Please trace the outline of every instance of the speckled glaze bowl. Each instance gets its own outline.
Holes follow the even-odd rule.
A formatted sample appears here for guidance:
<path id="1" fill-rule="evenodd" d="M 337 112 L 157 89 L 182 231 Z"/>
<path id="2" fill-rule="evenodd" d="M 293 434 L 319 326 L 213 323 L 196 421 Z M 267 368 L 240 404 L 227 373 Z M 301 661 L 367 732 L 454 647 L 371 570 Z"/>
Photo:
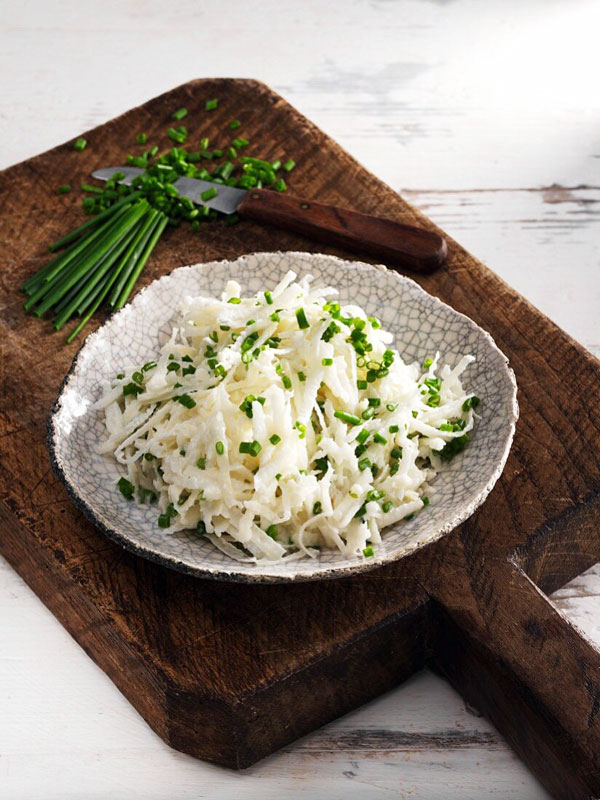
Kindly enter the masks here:
<path id="1" fill-rule="evenodd" d="M 100 530 L 126 548 L 169 567 L 201 577 L 235 581 L 276 582 L 335 578 L 394 561 L 441 537 L 470 516 L 485 499 L 501 474 L 509 451 L 518 414 L 515 379 L 506 359 L 489 335 L 468 318 L 423 291 L 415 282 L 387 269 L 325 255 L 296 252 L 254 253 L 232 261 L 220 261 L 179 268 L 138 293 L 134 300 L 88 338 L 74 360 L 49 419 L 49 443 L 52 465 L 76 504 Z M 463 386 L 481 396 L 478 421 L 469 446 L 436 479 L 430 507 L 411 521 L 388 527 L 375 557 L 350 559 L 334 551 L 322 551 L 317 559 L 294 560 L 288 564 L 269 563 L 251 564 L 231 560 L 193 530 L 171 534 L 158 527 L 156 508 L 125 501 L 115 484 L 122 473 L 113 457 L 100 455 L 96 448 L 106 435 L 102 415 L 93 408 L 104 383 L 124 368 L 152 360 L 168 335 L 180 300 L 187 294 L 220 294 L 229 278 L 239 281 L 245 295 L 273 285 L 291 268 L 301 275 L 310 273 L 319 281 L 339 288 L 340 303 L 354 302 L 381 320 L 384 327 L 395 334 L 395 346 L 406 362 L 421 361 L 439 349 L 443 362 L 454 365 L 464 353 L 475 354 L 476 360 L 463 375 Z"/>

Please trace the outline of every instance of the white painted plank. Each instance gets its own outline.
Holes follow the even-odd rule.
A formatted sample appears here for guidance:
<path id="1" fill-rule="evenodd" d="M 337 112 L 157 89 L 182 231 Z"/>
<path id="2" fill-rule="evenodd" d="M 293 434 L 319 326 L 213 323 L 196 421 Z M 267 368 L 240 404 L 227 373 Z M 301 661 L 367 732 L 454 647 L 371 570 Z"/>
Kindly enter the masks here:
<path id="1" fill-rule="evenodd" d="M 449 234 L 480 259 L 572 336 L 592 350 L 600 347 L 600 180 L 598 186 L 588 188 L 551 186 L 541 189 L 481 189 L 474 191 L 407 190 L 403 193 L 407 200 L 420 208 Z"/>

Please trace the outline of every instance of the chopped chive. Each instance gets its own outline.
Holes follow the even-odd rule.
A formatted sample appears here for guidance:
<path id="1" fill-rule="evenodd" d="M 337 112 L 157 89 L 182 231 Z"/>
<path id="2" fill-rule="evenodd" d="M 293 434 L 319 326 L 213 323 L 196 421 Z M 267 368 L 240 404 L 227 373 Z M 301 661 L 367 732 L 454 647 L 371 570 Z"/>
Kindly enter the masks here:
<path id="1" fill-rule="evenodd" d="M 218 455 L 223 455 L 225 450 L 225 449 L 224 445 L 222 441 L 217 441 L 215 445 L 215 448 Z"/>
<path id="2" fill-rule="evenodd" d="M 265 291 L 264 294 L 265 300 L 267 305 L 272 305 L 273 303 L 272 293 L 269 291 Z"/>
<path id="3" fill-rule="evenodd" d="M 188 395 L 184 393 L 173 398 L 174 401 L 178 402 L 185 407 L 189 409 L 194 408 L 196 404 L 195 400 Z"/>
<path id="4" fill-rule="evenodd" d="M 373 547 L 370 545 L 363 549 L 363 555 L 366 557 L 373 557 L 374 555 L 374 551 Z"/>
<path id="5" fill-rule="evenodd" d="M 424 507 L 428 506 L 430 504 L 430 500 L 429 497 L 425 496 L 424 495 L 421 499 Z"/>
<path id="6" fill-rule="evenodd" d="M 306 426 L 302 423 L 300 421 L 296 421 L 295 426 L 295 427 L 299 432 L 300 433 L 299 438 L 302 439 L 306 437 Z"/>
<path id="7" fill-rule="evenodd" d="M 270 444 L 277 445 L 280 441 L 281 443 L 281 438 L 278 434 L 273 434 L 268 440 L 272 443 Z"/>
<path id="8" fill-rule="evenodd" d="M 362 445 L 366 442 L 370 435 L 370 432 L 365 428 L 363 428 L 359 433 L 356 438 L 356 441 L 361 445 Z"/>
<path id="9" fill-rule="evenodd" d="M 84 137 L 81 137 L 77 138 L 73 146 L 76 151 L 83 151 L 87 145 L 87 141 Z"/>
<path id="10" fill-rule="evenodd" d="M 232 130 L 239 129 L 237 128 L 241 127 L 241 122 L 236 119 L 229 122 L 228 127 Z"/>
<path id="11" fill-rule="evenodd" d="M 282 475 L 281 473 L 277 473 L 275 477 L 277 482 L 278 481 L 281 479 Z"/>
<path id="12" fill-rule="evenodd" d="M 285 374 L 281 376 L 281 377 L 283 384 L 286 389 L 290 389 L 292 388 L 292 384 L 291 379 Z"/>
<path id="13" fill-rule="evenodd" d="M 379 398 L 369 398 L 368 401 L 368 405 L 371 407 L 379 407 L 381 403 L 381 399 Z"/>
<path id="14" fill-rule="evenodd" d="M 217 98 L 209 100 L 205 102 L 205 110 L 210 111 L 215 110 L 218 106 L 219 102 Z"/>
<path id="15" fill-rule="evenodd" d="M 273 312 L 270 316 L 270 320 L 274 322 L 276 322 L 280 321 L 280 317 L 278 313 L 279 312 Z"/>
<path id="16" fill-rule="evenodd" d="M 197 459 L 196 465 L 199 469 L 204 470 L 206 466 L 206 461 L 205 457 L 201 457 Z"/>
<path id="17" fill-rule="evenodd" d="M 188 114 L 188 112 L 187 108 L 183 107 L 174 112 L 172 115 L 172 119 L 179 121 L 180 121 L 185 118 Z"/>
<path id="18" fill-rule="evenodd" d="M 334 413 L 335 417 L 353 426 L 362 424 L 360 418 L 354 415 L 337 409 Z"/>
<path id="19" fill-rule="evenodd" d="M 58 187 L 57 192 L 59 195 L 62 194 L 70 193 L 72 189 L 71 185 L 69 184 L 63 184 Z"/>
<path id="20" fill-rule="evenodd" d="M 431 366 L 433 363 L 433 359 L 429 357 L 423 361 L 422 368 L 424 370 L 428 370 Z"/>
<path id="21" fill-rule="evenodd" d="M 357 388 L 360 390 L 366 390 L 368 387 L 368 382 L 365 380 L 357 380 Z"/>
<path id="22" fill-rule="evenodd" d="M 261 444 L 255 440 L 251 442 L 241 441 L 239 447 L 239 452 L 243 454 L 248 454 L 254 457 L 256 457 L 262 448 Z"/>
<path id="23" fill-rule="evenodd" d="M 467 411 L 472 408 L 476 408 L 480 403 L 480 398 L 474 395 L 471 397 L 467 398 L 464 402 L 462 406 L 462 411 Z"/>
<path id="24" fill-rule="evenodd" d="M 136 137 L 136 141 L 138 145 L 145 145 L 147 141 L 147 135 L 144 133 L 138 133 Z"/>
<path id="25" fill-rule="evenodd" d="M 130 500 L 134 497 L 135 487 L 127 478 L 121 477 L 118 482 L 117 485 L 121 493 L 125 499 Z"/>
<path id="26" fill-rule="evenodd" d="M 339 333 L 341 329 L 339 325 L 332 321 L 324 332 L 321 337 L 324 341 L 328 342 L 334 337 L 336 333 Z"/>
<path id="27" fill-rule="evenodd" d="M 277 540 L 278 536 L 278 532 L 277 528 L 274 524 L 270 524 L 264 532 L 274 540 Z"/>
<path id="28" fill-rule="evenodd" d="M 382 504 L 382 512 L 387 513 L 393 508 L 393 504 L 390 500 L 386 501 Z"/>
<path id="29" fill-rule="evenodd" d="M 314 459 L 315 469 L 322 473 L 323 476 L 328 471 L 329 467 L 329 460 L 327 456 L 322 457 Z"/>
<path id="30" fill-rule="evenodd" d="M 292 159 L 287 160 L 283 165 L 283 169 L 287 172 L 291 172 L 294 168 L 296 166 L 296 162 Z"/>
<path id="31" fill-rule="evenodd" d="M 443 461 L 450 461 L 459 453 L 463 451 L 469 440 L 469 434 L 462 434 L 464 435 L 450 440 L 439 453 L 440 456 Z"/>
<path id="32" fill-rule="evenodd" d="M 309 323 L 306 316 L 304 309 L 300 306 L 295 312 L 298 323 L 299 329 L 305 329 L 309 327 Z"/>
<path id="33" fill-rule="evenodd" d="M 322 365 L 325 366 L 329 366 L 333 365 L 333 358 L 323 358 L 322 361 Z"/>
<path id="34" fill-rule="evenodd" d="M 143 387 L 141 387 L 133 382 L 131 382 L 123 386 L 122 392 L 124 396 L 133 395 L 131 396 L 136 396 L 144 391 Z"/>
<path id="35" fill-rule="evenodd" d="M 153 490 L 147 489 L 144 487 L 139 487 L 139 493 L 140 503 L 145 504 L 147 498 L 150 503 L 154 503 L 157 499 L 157 495 Z"/>
<path id="36" fill-rule="evenodd" d="M 171 522 L 171 518 L 169 515 L 165 514 L 160 514 L 158 517 L 158 524 L 160 528 L 166 528 L 170 527 Z"/>
<path id="37" fill-rule="evenodd" d="M 362 412 L 361 416 L 363 420 L 368 420 L 372 418 L 375 414 L 375 408 L 371 406 L 370 406 Z"/>
<path id="38" fill-rule="evenodd" d="M 401 459 L 402 457 L 402 452 L 403 454 L 402 448 L 393 448 L 390 454 L 393 459 Z"/>
<path id="39" fill-rule="evenodd" d="M 287 186 L 283 178 L 279 178 L 273 185 L 273 189 L 278 192 L 284 192 L 287 190 Z"/>
<path id="40" fill-rule="evenodd" d="M 240 300 L 242 299 L 238 297 L 230 297 L 227 302 L 230 304 L 239 304 L 243 301 Z"/>
<path id="41" fill-rule="evenodd" d="M 389 433 L 397 433 L 399 430 L 399 426 L 397 425 L 390 425 L 388 429 Z"/>
<path id="42" fill-rule="evenodd" d="M 375 442 L 383 445 L 387 444 L 387 439 L 382 435 L 378 432 L 373 437 Z"/>
<path id="43" fill-rule="evenodd" d="M 389 403 L 387 405 L 386 403 L 386 408 L 389 412 L 393 412 L 397 409 L 398 405 L 399 404 Z"/>
<path id="44" fill-rule="evenodd" d="M 176 129 L 172 128 L 172 127 L 168 129 L 167 134 L 171 139 L 177 143 L 182 144 L 186 142 L 187 138 L 187 130 L 184 126 L 180 126 L 180 128 Z"/>
<path id="45" fill-rule="evenodd" d="M 201 193 L 201 198 L 203 201 L 207 201 L 217 196 L 218 193 L 217 190 L 213 187 L 210 188 Z"/>
<path id="46" fill-rule="evenodd" d="M 306 380 L 306 376 L 304 372 L 301 371 L 297 373 L 298 380 L 301 382 L 305 382 Z"/>

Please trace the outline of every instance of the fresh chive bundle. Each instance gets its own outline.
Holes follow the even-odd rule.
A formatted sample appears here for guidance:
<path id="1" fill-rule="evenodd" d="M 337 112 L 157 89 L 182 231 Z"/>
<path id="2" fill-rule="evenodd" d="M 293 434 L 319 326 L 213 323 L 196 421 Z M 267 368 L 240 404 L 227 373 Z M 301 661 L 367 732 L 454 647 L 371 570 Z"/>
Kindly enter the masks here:
<path id="1" fill-rule="evenodd" d="M 125 176 L 118 172 L 101 188 L 83 183 L 81 189 L 87 193 L 82 202 L 83 208 L 92 218 L 50 246 L 50 253 L 61 252 L 22 285 L 22 289 L 28 296 L 24 308 L 39 318 L 52 309 L 54 326 L 58 331 L 75 315 L 81 319 L 66 341 L 71 342 L 103 303 L 113 311 L 124 305 L 167 224 L 177 226 L 183 221 L 191 222 L 193 232 L 200 230 L 200 222 L 216 220 L 224 215 L 205 205 L 196 205 L 188 198 L 180 195 L 174 183 L 182 176 L 209 181 L 216 185 L 203 192 L 202 201 L 208 202 L 218 195 L 219 185 L 235 186 L 246 189 L 270 187 L 278 191 L 286 191 L 285 181 L 277 176 L 279 169 L 288 172 L 296 165 L 293 160 L 271 162 L 251 156 L 237 157 L 239 151 L 249 145 L 249 140 L 241 136 L 232 139 L 229 146 L 210 149 L 210 139 L 201 137 L 199 151 L 188 151 L 183 145 L 189 137 L 188 129 L 182 124 L 168 129 L 167 134 L 177 145 L 158 157 L 157 145 L 140 154 L 126 156 L 127 164 L 145 170 L 127 186 L 122 183 Z M 189 115 L 185 107 L 172 112 L 171 119 L 178 123 Z M 228 133 L 242 127 L 242 123 L 236 118 L 227 124 Z M 148 135 L 139 132 L 135 137 L 137 145 L 146 145 Z M 218 109 L 218 98 L 205 103 L 206 112 Z M 81 151 L 88 145 L 83 137 L 74 142 L 74 149 Z M 65 182 L 56 191 L 62 195 L 71 191 L 71 185 Z M 239 217 L 234 213 L 226 217 L 226 224 L 234 224 Z M 212 163 L 224 158 L 221 164 Z"/>
<path id="2" fill-rule="evenodd" d="M 167 222 L 167 217 L 155 209 L 135 191 L 119 202 L 109 207 L 110 213 L 98 214 L 91 226 L 87 223 L 51 247 L 52 252 L 64 248 L 63 252 L 22 285 L 22 289 L 28 296 L 24 308 L 40 318 L 53 307 L 55 314 L 53 323 L 56 330 L 60 330 L 76 314 L 82 319 L 66 340 L 71 342 L 106 298 L 110 308 L 117 309 L 124 305 Z"/>

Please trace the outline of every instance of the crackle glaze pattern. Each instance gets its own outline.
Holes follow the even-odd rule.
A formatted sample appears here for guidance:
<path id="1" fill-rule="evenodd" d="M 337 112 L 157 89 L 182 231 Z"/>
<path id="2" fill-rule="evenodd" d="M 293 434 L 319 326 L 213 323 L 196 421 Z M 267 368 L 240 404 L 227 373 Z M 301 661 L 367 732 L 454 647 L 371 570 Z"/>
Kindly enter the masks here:
<path id="1" fill-rule="evenodd" d="M 128 549 L 171 567 L 200 576 L 243 581 L 284 581 L 335 577 L 395 560 L 440 537 L 472 514 L 485 499 L 501 473 L 510 447 L 517 417 L 516 384 L 506 359 L 488 334 L 469 319 L 423 291 L 415 282 L 387 269 L 319 254 L 283 252 L 249 254 L 232 262 L 221 261 L 180 268 L 141 291 L 133 301 L 88 338 L 75 359 L 49 419 L 49 441 L 53 465 L 79 507 L 103 531 Z M 126 501 L 115 486 L 121 472 L 112 457 L 97 454 L 97 444 L 106 436 L 102 415 L 92 408 L 105 383 L 123 368 L 151 361 L 168 335 L 180 301 L 186 294 L 219 294 L 231 277 L 239 281 L 245 294 L 273 286 L 292 267 L 299 275 L 310 273 L 318 280 L 338 288 L 341 303 L 354 302 L 381 320 L 384 327 L 395 334 L 395 345 L 406 362 L 420 361 L 439 350 L 445 363 L 454 364 L 465 353 L 473 353 L 477 359 L 463 375 L 463 386 L 481 396 L 480 415 L 469 447 L 440 473 L 431 492 L 431 505 L 414 519 L 386 529 L 375 559 L 349 559 L 333 551 L 322 551 L 317 559 L 296 560 L 287 564 L 251 564 L 234 562 L 193 531 L 170 534 L 157 526 L 157 509 Z"/>

